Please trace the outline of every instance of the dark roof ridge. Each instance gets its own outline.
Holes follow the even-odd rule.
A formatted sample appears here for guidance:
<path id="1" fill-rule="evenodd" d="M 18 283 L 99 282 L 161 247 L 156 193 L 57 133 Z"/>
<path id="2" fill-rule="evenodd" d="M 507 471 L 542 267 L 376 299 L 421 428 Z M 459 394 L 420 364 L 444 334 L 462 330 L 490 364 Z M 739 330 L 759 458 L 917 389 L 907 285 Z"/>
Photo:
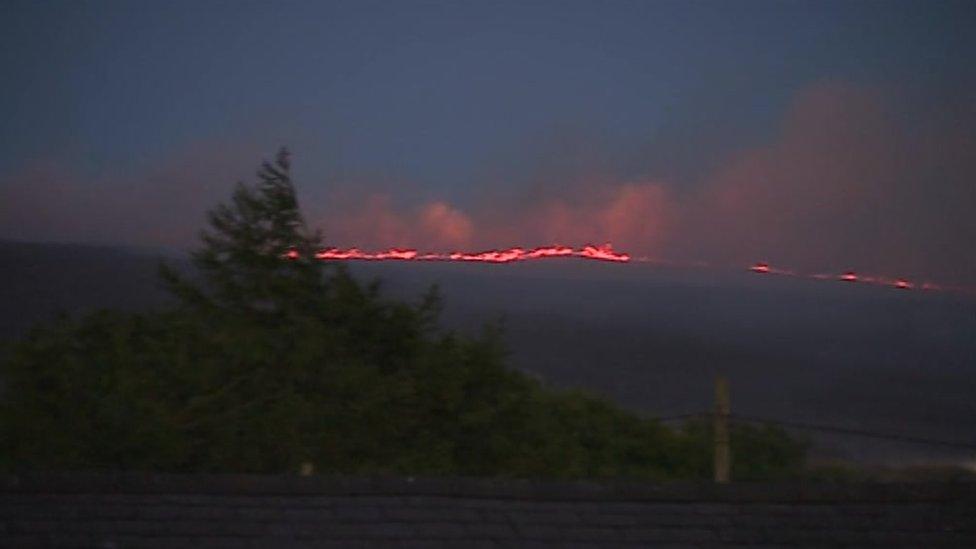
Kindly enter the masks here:
<path id="1" fill-rule="evenodd" d="M 976 503 L 976 482 L 878 483 L 834 483 L 791 481 L 754 483 L 744 482 L 724 485 L 702 482 L 660 482 L 615 480 L 587 481 L 531 480 L 503 478 L 365 477 L 223 474 L 172 474 L 125 472 L 74 473 L 27 473 L 0 476 L 0 493 L 73 494 L 172 494 L 328 496 L 427 496 L 500 499 L 574 501 L 748 502 L 787 503 L 826 503 L 852 501 L 916 502 L 927 501 L 967 501 Z"/>

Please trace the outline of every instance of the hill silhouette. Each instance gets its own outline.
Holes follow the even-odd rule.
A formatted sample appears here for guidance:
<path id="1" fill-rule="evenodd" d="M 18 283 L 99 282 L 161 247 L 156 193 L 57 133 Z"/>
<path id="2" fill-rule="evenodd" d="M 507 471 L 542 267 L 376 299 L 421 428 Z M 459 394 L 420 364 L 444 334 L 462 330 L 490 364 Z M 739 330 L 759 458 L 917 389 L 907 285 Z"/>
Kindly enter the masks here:
<path id="1" fill-rule="evenodd" d="M 504 317 L 506 343 L 512 364 L 556 387 L 585 387 L 637 411 L 663 416 L 707 410 L 710 405 L 711 374 L 720 368 L 732 378 L 734 412 L 965 441 L 976 438 L 976 415 L 969 397 L 976 388 L 970 369 L 976 346 L 970 335 L 976 328 L 976 305 L 967 300 L 840 285 L 759 279 L 746 274 L 693 272 L 633 266 L 611 266 L 556 262 L 530 265 L 358 264 L 350 269 L 363 278 L 379 278 L 390 296 L 412 300 L 429 284 L 438 282 L 446 298 L 443 325 L 473 334 L 484 322 Z M 103 307 L 124 310 L 148 310 L 167 302 L 154 273 L 161 255 L 176 263 L 187 260 L 180 254 L 100 246 L 0 241 L 0 336 L 10 339 L 23 335 L 35 322 L 52 319 L 59 310 L 77 314 Z M 816 434 L 814 455 L 872 462 L 938 461 L 969 462 L 966 452 Z"/>

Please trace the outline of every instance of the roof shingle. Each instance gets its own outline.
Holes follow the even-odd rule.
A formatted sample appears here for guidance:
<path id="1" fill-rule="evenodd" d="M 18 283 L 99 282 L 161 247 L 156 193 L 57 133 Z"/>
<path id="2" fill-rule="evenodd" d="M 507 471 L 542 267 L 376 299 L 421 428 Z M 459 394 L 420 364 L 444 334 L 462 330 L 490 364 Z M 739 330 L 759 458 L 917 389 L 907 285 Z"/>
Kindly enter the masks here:
<path id="1" fill-rule="evenodd" d="M 87 547 L 110 548 L 203 547 L 207 548 L 240 547 L 702 547 L 741 546 L 761 547 L 828 546 L 976 547 L 976 486 L 969 484 L 804 485 L 800 484 L 650 484 L 543 482 L 459 479 L 339 479 L 302 477 L 166 475 L 117 474 L 110 475 L 47 474 L 5 477 L 0 485 L 0 547 Z"/>

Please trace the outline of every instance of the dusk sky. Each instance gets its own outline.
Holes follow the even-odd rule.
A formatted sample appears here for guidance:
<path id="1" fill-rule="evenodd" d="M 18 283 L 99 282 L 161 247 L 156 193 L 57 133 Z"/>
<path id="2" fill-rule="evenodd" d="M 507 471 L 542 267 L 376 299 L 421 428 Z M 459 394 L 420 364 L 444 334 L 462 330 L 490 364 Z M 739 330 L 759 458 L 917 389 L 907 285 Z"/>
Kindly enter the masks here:
<path id="1" fill-rule="evenodd" d="M 848 269 L 976 285 L 976 2 L 840 2 L 606 2 L 11 2 L 0 5 L 0 118 L 0 238 L 178 248 L 192 247 L 206 210 L 226 198 L 236 180 L 250 181 L 257 163 L 284 144 L 292 150 L 301 204 L 311 223 L 324 229 L 327 242 L 339 246 L 409 246 L 439 250 L 609 242 L 635 254 L 732 268 L 762 260 L 817 273 Z"/>

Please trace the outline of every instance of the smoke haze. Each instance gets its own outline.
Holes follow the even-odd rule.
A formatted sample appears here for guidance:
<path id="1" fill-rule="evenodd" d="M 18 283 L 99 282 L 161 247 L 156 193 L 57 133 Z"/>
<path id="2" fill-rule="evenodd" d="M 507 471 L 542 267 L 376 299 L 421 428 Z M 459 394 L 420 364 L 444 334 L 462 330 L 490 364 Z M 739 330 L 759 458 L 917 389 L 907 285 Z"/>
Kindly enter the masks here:
<path id="1" fill-rule="evenodd" d="M 976 239 L 976 184 L 976 111 L 972 99 L 938 99 L 936 94 L 913 98 L 902 92 L 835 82 L 808 85 L 793 96 L 769 140 L 734 150 L 698 181 L 667 179 L 652 173 L 627 178 L 613 165 L 586 166 L 570 177 L 543 155 L 537 166 L 524 175 L 529 184 L 483 186 L 463 200 L 439 195 L 421 183 L 357 175 L 320 181 L 302 179 L 301 162 L 315 151 L 295 151 L 300 198 L 312 224 L 322 228 L 330 245 L 381 248 L 399 246 L 441 251 L 559 244 L 609 243 L 636 256 L 736 267 L 760 260 L 809 272 L 860 271 L 961 284 L 976 284 L 976 262 L 971 245 Z M 264 153 L 254 144 L 207 143 L 193 147 L 157 167 L 103 172 L 83 179 L 55 162 L 37 164 L 0 180 L 0 235 L 17 239 L 91 242 L 184 248 L 192 245 L 207 209 L 227 196 L 235 180 L 249 179 L 249 170 Z"/>

